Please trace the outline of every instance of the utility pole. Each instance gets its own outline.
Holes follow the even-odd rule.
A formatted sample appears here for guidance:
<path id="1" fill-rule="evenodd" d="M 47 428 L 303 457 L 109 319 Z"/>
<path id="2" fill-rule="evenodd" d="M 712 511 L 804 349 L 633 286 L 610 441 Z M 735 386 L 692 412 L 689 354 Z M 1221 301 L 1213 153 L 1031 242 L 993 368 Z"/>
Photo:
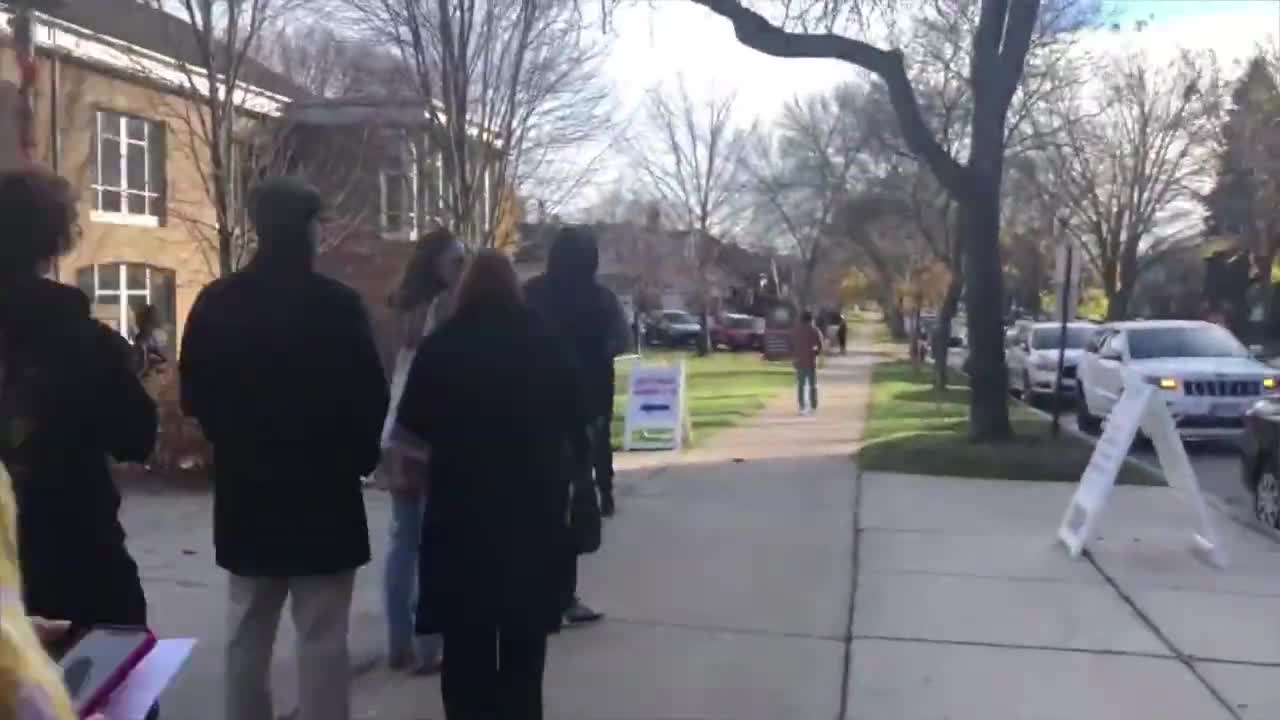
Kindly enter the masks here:
<path id="1" fill-rule="evenodd" d="M 1055 437 L 1059 435 L 1060 427 L 1060 417 L 1063 405 L 1062 388 L 1062 378 L 1064 369 L 1069 320 L 1073 318 L 1077 292 L 1077 287 L 1073 281 L 1076 270 L 1076 243 L 1065 231 L 1066 222 L 1060 219 L 1055 225 L 1062 250 L 1062 279 L 1058 289 L 1059 320 L 1060 324 L 1058 349 L 1053 398 L 1051 434 Z"/>

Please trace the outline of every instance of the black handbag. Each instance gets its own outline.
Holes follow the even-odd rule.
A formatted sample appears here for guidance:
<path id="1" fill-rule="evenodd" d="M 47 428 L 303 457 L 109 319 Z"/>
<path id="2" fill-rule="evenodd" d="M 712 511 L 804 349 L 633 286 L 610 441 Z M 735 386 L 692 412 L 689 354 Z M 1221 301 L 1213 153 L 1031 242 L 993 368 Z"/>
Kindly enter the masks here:
<path id="1" fill-rule="evenodd" d="M 602 520 L 599 502 L 591 467 L 589 450 L 592 439 L 587 434 L 587 446 L 570 450 L 569 515 L 570 533 L 575 550 L 579 555 L 594 553 L 602 546 Z"/>

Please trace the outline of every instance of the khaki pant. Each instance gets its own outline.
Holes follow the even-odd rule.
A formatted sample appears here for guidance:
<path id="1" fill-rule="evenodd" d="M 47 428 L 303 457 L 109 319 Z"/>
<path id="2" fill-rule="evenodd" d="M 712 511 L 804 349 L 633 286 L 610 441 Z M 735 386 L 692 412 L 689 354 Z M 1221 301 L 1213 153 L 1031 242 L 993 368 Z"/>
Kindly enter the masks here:
<path id="1" fill-rule="evenodd" d="M 291 611 L 296 630 L 299 710 L 295 720 L 350 720 L 350 694 L 351 680 L 348 647 L 348 631 L 355 572 L 327 576 L 275 578 L 231 576 L 229 580 L 229 636 L 226 657 L 226 720 L 274 720 L 270 683 L 270 670 L 275 640 L 285 599 L 291 598 Z"/>

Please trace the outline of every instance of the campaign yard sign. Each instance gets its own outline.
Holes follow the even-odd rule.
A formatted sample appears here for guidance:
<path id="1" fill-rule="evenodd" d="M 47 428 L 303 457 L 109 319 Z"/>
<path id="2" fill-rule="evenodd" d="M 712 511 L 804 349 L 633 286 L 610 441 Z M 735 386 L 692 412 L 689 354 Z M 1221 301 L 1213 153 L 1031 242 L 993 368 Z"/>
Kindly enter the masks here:
<path id="1" fill-rule="evenodd" d="M 675 364 L 659 365 L 635 365 L 630 372 L 628 384 L 628 396 L 624 421 L 623 450 L 666 450 L 682 448 L 689 431 L 685 409 L 685 364 L 682 360 Z"/>

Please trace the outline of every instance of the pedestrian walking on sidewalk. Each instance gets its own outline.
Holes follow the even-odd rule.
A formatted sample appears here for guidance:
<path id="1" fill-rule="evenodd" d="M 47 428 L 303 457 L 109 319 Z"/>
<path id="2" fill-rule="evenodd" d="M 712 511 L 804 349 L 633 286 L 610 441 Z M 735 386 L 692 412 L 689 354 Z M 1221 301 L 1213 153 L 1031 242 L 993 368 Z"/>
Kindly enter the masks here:
<path id="1" fill-rule="evenodd" d="M 838 315 L 837 336 L 837 340 L 839 347 L 839 351 L 842 356 L 847 354 L 847 349 L 848 329 L 847 322 L 843 314 Z"/>
<path id="2" fill-rule="evenodd" d="M 599 258 L 596 240 L 586 229 L 570 226 L 559 231 L 550 249 L 545 273 L 530 280 L 526 287 L 527 301 L 568 346 L 583 374 L 585 398 L 591 413 L 589 441 L 580 451 L 582 464 L 592 466 L 600 497 L 600 513 L 608 518 L 615 510 L 611 432 L 615 386 L 614 358 L 626 349 L 628 332 L 624 311 L 615 294 L 596 280 Z M 578 550 L 572 550 L 564 561 L 570 570 L 566 577 L 564 619 L 571 625 L 598 621 L 603 615 L 584 604 L 576 595 Z"/>
<path id="3" fill-rule="evenodd" d="M 797 400 L 801 414 L 810 414 L 818 409 L 817 360 L 824 350 L 824 341 L 821 333 L 815 325 L 812 313 L 803 311 L 793 327 L 790 336 L 790 343 L 797 380 Z M 808 404 L 806 408 L 806 386 L 808 391 Z"/>
<path id="4" fill-rule="evenodd" d="M 218 565 L 230 572 L 225 707 L 227 720 L 272 720 L 271 660 L 282 609 L 288 598 L 297 635 L 299 720 L 350 720 L 349 618 L 356 570 L 371 559 L 361 479 L 374 471 L 379 459 L 380 433 L 388 405 L 388 388 L 365 308 L 356 292 L 312 270 L 323 205 L 317 192 L 296 181 L 278 178 L 265 181 L 251 192 L 249 213 L 258 235 L 258 252 L 247 267 L 204 288 L 189 315 L 179 364 L 184 412 L 197 419 L 214 449 L 214 540 Z"/>
<path id="5" fill-rule="evenodd" d="M 34 169 L 0 173 L 0 225 L 5 236 L 0 242 L 0 458 L 12 476 L 18 511 L 18 538 L 25 603 L 32 614 L 68 621 L 79 627 L 101 624 L 145 626 L 148 612 L 137 565 L 126 548 L 126 536 L 118 516 L 122 499 L 109 471 L 109 458 L 124 462 L 143 462 L 151 454 L 156 437 L 157 411 L 136 374 L 131 346 L 119 333 L 91 318 L 89 300 L 77 288 L 46 279 L 52 260 L 72 249 L 77 195 L 66 180 Z"/>
<path id="6" fill-rule="evenodd" d="M 423 341 L 414 360 L 398 411 L 398 425 L 430 445 L 427 515 L 423 544 L 436 549 L 431 566 L 433 618 L 445 636 L 441 686 L 446 716 L 452 720 L 540 720 L 547 635 L 559 627 L 564 548 L 568 544 L 566 463 L 571 436 L 585 431 L 587 414 L 578 369 L 558 337 L 522 302 L 514 268 L 503 254 L 486 250 L 471 263 L 458 289 L 455 313 Z"/>
<path id="7" fill-rule="evenodd" d="M 419 600 L 429 605 L 433 578 L 428 574 L 419 576 L 419 567 L 430 568 L 433 548 L 422 546 L 422 527 L 425 511 L 428 448 L 420 439 L 396 430 L 396 408 L 417 349 L 422 339 L 440 325 L 452 311 L 453 292 L 466 262 L 463 248 L 448 230 L 437 229 L 421 237 L 391 303 L 398 314 L 397 352 L 391 387 L 391 408 L 383 425 L 382 460 L 375 477 L 377 486 L 390 491 L 392 515 L 383 583 L 384 605 L 388 628 L 388 663 L 393 670 L 409 669 L 416 674 L 433 672 L 439 666 L 440 644 L 439 634 L 415 636 L 415 618 Z"/>

